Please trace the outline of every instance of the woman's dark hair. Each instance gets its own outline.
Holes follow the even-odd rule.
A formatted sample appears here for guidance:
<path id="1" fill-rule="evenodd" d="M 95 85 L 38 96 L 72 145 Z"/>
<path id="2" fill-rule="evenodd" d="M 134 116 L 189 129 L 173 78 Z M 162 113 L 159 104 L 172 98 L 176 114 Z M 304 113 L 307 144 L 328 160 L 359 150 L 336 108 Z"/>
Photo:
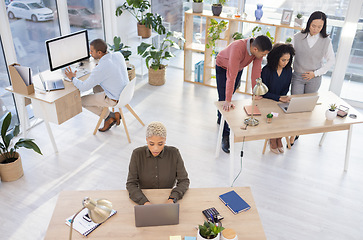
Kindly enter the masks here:
<path id="1" fill-rule="evenodd" d="M 301 33 L 306 33 L 306 34 L 310 32 L 310 26 L 313 20 L 320 19 L 324 21 L 324 24 L 322 30 L 320 32 L 321 36 L 324 38 L 328 37 L 328 34 L 326 32 L 326 24 L 327 20 L 326 14 L 320 11 L 316 11 L 312 13 L 309 18 L 305 29 L 302 30 Z"/>
<path id="2" fill-rule="evenodd" d="M 278 43 L 274 45 L 272 49 L 267 56 L 267 65 L 272 69 L 277 69 L 279 62 L 280 58 L 285 54 L 290 54 L 290 59 L 288 63 L 285 67 L 286 68 L 291 68 L 294 54 L 295 56 L 295 51 L 292 45 L 293 44 L 284 44 Z"/>

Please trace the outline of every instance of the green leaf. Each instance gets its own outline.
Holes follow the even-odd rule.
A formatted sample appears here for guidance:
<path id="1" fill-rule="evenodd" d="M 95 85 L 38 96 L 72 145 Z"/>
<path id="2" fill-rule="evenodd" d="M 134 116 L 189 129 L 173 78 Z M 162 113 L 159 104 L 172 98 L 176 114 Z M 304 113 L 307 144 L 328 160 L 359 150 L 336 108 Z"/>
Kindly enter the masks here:
<path id="1" fill-rule="evenodd" d="M 3 116 L 0 121 L 1 125 L 1 136 L 4 143 L 5 141 L 5 136 L 7 132 L 11 122 L 11 112 L 9 112 Z"/>
<path id="2" fill-rule="evenodd" d="M 33 150 L 39 154 L 43 155 L 42 154 L 40 149 L 33 141 L 33 139 L 25 139 L 21 138 L 14 146 L 14 148 L 19 147 L 17 148 L 22 147 L 24 147 L 28 149 L 32 149 Z"/>

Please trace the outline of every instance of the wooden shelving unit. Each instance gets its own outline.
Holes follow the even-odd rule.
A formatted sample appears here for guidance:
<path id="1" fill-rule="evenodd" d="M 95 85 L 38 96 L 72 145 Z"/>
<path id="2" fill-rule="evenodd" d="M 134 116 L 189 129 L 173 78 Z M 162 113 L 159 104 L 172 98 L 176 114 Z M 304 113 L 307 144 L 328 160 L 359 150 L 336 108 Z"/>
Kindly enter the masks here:
<path id="1" fill-rule="evenodd" d="M 207 42 L 207 30 L 210 24 L 210 19 L 223 20 L 228 21 L 228 27 L 225 32 L 225 36 L 222 40 L 226 41 L 227 45 L 233 41 L 232 36 L 234 32 L 238 31 L 238 27 L 240 23 L 249 23 L 253 24 L 260 25 L 270 26 L 275 28 L 275 33 L 274 38 L 276 43 L 280 41 L 281 30 L 284 28 L 300 30 L 302 28 L 286 25 L 282 25 L 272 20 L 267 22 L 259 21 L 252 21 L 250 20 L 232 17 L 228 17 L 223 13 L 219 16 L 213 16 L 212 12 L 204 10 L 203 13 L 193 13 L 192 10 L 185 11 L 184 32 L 185 43 L 184 48 L 184 81 L 203 85 L 213 87 L 217 87 L 213 78 L 212 82 L 212 72 L 215 67 L 213 64 L 212 53 L 212 48 L 206 48 L 205 44 L 193 42 L 194 24 L 194 17 L 198 16 L 205 19 L 205 39 Z M 198 82 L 194 81 L 193 66 L 192 56 L 193 52 L 204 53 L 204 59 L 203 82 Z M 247 88 L 242 87 L 244 90 L 239 89 L 238 92 L 247 93 Z M 247 72 L 246 83 L 249 79 L 249 75 Z"/>

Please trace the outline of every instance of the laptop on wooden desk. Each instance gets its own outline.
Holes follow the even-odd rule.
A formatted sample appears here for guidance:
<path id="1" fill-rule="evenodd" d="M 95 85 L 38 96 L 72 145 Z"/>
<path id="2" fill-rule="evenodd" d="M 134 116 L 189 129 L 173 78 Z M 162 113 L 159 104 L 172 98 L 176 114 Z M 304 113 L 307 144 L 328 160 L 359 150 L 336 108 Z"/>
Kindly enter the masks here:
<path id="1" fill-rule="evenodd" d="M 302 97 L 292 97 L 289 103 L 279 103 L 278 106 L 286 113 L 292 113 L 305 112 L 309 112 L 313 111 L 315 107 L 318 100 L 319 96 L 304 96 Z"/>
<path id="2" fill-rule="evenodd" d="M 173 204 L 161 204 L 139 205 L 135 205 L 134 207 L 135 219 L 135 223 L 136 227 L 156 226 L 169 225 L 174 225 L 179 224 L 179 203 Z"/>

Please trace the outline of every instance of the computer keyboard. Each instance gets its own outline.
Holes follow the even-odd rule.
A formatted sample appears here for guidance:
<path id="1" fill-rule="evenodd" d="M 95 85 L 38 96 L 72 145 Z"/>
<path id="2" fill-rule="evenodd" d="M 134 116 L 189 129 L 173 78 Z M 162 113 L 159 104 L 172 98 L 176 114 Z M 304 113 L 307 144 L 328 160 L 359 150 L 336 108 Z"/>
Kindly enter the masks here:
<path id="1" fill-rule="evenodd" d="M 90 74 L 90 71 L 86 69 L 82 69 L 71 67 L 72 72 L 75 72 L 76 70 L 76 78 L 78 78 L 78 79 L 88 74 Z M 64 68 L 63 70 L 64 80 L 68 81 L 72 81 L 69 79 L 68 79 L 64 72 Z"/>

